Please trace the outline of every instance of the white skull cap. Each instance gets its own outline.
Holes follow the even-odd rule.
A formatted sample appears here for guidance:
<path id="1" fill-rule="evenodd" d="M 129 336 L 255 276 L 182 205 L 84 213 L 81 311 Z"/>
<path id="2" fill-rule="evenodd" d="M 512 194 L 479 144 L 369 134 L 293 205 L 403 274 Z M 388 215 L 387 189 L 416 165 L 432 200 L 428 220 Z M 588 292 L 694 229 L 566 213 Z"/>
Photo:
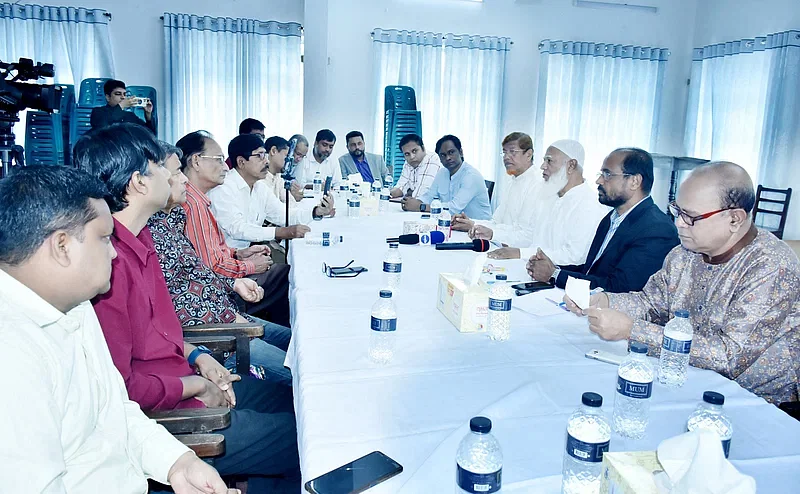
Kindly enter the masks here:
<path id="1" fill-rule="evenodd" d="M 559 140 L 551 144 L 550 147 L 553 147 L 559 150 L 571 159 L 576 160 L 579 167 L 583 168 L 585 153 L 583 146 L 576 140 L 565 139 L 563 140 Z"/>

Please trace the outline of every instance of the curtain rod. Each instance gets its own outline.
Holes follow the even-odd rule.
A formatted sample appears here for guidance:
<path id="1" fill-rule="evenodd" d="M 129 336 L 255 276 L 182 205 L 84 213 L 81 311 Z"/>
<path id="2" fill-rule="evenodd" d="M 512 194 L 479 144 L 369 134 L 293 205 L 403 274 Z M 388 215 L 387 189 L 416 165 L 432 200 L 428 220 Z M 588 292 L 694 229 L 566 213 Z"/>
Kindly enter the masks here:
<path id="1" fill-rule="evenodd" d="M 454 35 L 456 39 L 462 39 L 465 37 L 476 36 L 483 37 L 487 37 L 489 36 L 481 35 Z M 374 41 L 375 32 L 371 30 L 370 35 L 371 37 Z M 514 44 L 513 40 L 509 40 L 509 44 L 513 45 Z M 438 33 L 430 33 L 433 34 L 440 34 Z"/>
<path id="2" fill-rule="evenodd" d="M 304 32 L 304 26 L 301 25 L 300 28 L 301 32 Z M 162 15 L 163 16 L 159 16 L 159 19 L 163 21 L 164 20 L 164 16 Z M 258 21 L 261 22 L 273 22 L 271 21 Z M 279 21 L 274 21 L 275 22 L 277 22 L 284 23 Z M 289 23 L 290 23 L 294 21 L 290 21 Z M 205 16 L 201 16 L 199 17 L 203 17 Z"/>

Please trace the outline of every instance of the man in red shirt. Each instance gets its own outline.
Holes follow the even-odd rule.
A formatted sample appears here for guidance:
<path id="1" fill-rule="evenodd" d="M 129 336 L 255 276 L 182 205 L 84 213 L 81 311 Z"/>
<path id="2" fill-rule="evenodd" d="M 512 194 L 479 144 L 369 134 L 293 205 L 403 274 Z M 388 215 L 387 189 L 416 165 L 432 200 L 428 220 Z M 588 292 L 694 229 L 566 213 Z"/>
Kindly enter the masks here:
<path id="1" fill-rule="evenodd" d="M 226 437 L 226 453 L 215 460 L 215 466 L 222 475 L 249 475 L 249 493 L 296 492 L 300 489 L 296 429 L 290 389 L 269 382 L 232 374 L 209 355 L 183 341 L 181 325 L 175 313 L 147 224 L 148 218 L 165 206 L 170 194 L 169 173 L 164 167 L 165 152 L 148 130 L 122 123 L 87 134 L 77 143 L 74 151 L 76 166 L 88 170 L 103 181 L 109 193 L 106 199 L 115 222 L 111 242 L 118 254 L 112 265 L 111 290 L 92 300 L 114 363 L 122 375 L 130 397 L 145 410 L 231 406 L 231 425 L 220 432 Z"/>

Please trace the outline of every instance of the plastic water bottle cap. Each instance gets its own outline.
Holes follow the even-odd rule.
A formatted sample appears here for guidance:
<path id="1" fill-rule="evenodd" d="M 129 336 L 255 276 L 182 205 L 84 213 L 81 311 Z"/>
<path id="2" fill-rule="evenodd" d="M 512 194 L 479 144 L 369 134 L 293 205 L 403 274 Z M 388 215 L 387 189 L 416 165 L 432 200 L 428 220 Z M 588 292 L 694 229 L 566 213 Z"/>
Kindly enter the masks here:
<path id="1" fill-rule="evenodd" d="M 477 433 L 484 434 L 489 433 L 492 428 L 492 423 L 490 419 L 482 416 L 471 418 L 470 423 L 470 430 Z"/>
<path id="2" fill-rule="evenodd" d="M 582 396 L 582 403 L 587 406 L 592 407 L 596 407 L 598 408 L 602 406 L 603 399 L 601 395 L 593 392 L 585 392 Z"/>
<path id="3" fill-rule="evenodd" d="M 711 391 L 705 391 L 703 395 L 703 401 L 710 404 L 715 405 L 720 405 L 720 406 L 724 404 L 725 399 L 724 395 L 717 392 Z"/>
<path id="4" fill-rule="evenodd" d="M 496 275 L 496 280 L 499 281 L 506 281 L 507 279 L 507 275 L 503 274 L 500 274 Z"/>
<path id="5" fill-rule="evenodd" d="M 648 350 L 648 346 L 646 344 L 639 342 L 632 342 L 630 346 L 630 351 L 634 353 L 641 354 L 647 354 Z"/>
<path id="6" fill-rule="evenodd" d="M 688 319 L 689 317 L 689 312 L 686 310 L 680 309 L 682 310 L 679 310 L 675 311 L 675 317 L 686 318 Z"/>
<path id="7" fill-rule="evenodd" d="M 395 249 L 399 248 L 399 244 L 395 243 L 390 243 L 389 247 L 393 249 Z"/>
<path id="8" fill-rule="evenodd" d="M 392 297 L 392 293 L 391 290 L 380 290 L 380 298 L 390 298 Z"/>
<path id="9" fill-rule="evenodd" d="M 339 236 L 339 242 L 343 242 L 343 236 Z"/>

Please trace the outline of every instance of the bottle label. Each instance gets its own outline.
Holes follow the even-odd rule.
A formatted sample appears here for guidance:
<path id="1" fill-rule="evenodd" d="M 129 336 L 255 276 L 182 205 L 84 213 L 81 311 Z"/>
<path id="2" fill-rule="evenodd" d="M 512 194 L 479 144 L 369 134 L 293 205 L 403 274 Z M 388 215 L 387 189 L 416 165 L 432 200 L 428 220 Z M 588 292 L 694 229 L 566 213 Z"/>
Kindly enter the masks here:
<path id="1" fill-rule="evenodd" d="M 390 198 L 389 195 L 380 194 L 380 200 L 385 201 L 389 201 Z"/>
<path id="2" fill-rule="evenodd" d="M 322 242 L 322 246 L 330 246 L 330 239 L 328 238 L 323 238 Z"/>
<path id="3" fill-rule="evenodd" d="M 730 449 L 731 439 L 726 439 L 728 440 L 722 440 L 722 445 L 725 457 L 726 458 L 730 457 L 729 456 Z"/>
<path id="4" fill-rule="evenodd" d="M 430 244 L 430 235 L 428 234 L 421 234 L 420 237 L 420 243 L 424 245 Z"/>
<path id="5" fill-rule="evenodd" d="M 580 461 L 595 463 L 602 462 L 603 453 L 608 452 L 610 441 L 606 441 L 601 443 L 589 443 L 581 441 L 568 434 L 567 437 L 566 452 L 572 457 Z"/>
<path id="6" fill-rule="evenodd" d="M 451 226 L 451 221 L 449 220 L 439 219 L 438 222 L 438 227 L 440 228 L 444 228 L 449 229 Z"/>
<path id="7" fill-rule="evenodd" d="M 652 382 L 643 383 L 625 380 L 622 376 L 618 376 L 617 388 L 617 392 L 625 396 L 637 399 L 646 399 L 651 397 L 652 389 Z"/>
<path id="8" fill-rule="evenodd" d="M 396 330 L 396 318 L 388 319 L 380 319 L 373 316 L 371 318 L 371 329 L 375 331 L 386 332 L 391 332 Z"/>
<path id="9" fill-rule="evenodd" d="M 401 273 L 402 265 L 402 263 L 392 263 L 384 262 L 383 265 L 383 271 L 387 273 Z"/>
<path id="10" fill-rule="evenodd" d="M 350 204 L 350 207 L 357 208 L 361 207 L 360 206 L 360 201 L 355 201 L 351 200 L 349 204 Z"/>
<path id="11" fill-rule="evenodd" d="M 442 209 L 440 208 L 432 208 L 430 211 L 430 213 L 436 215 L 441 214 Z"/>
<path id="12" fill-rule="evenodd" d="M 692 340 L 690 339 L 686 340 L 674 339 L 664 335 L 663 339 L 662 348 L 666 350 L 681 354 L 689 354 L 690 352 Z"/>
<path id="13" fill-rule="evenodd" d="M 459 488 L 468 493 L 474 494 L 481 493 L 494 493 L 500 491 L 502 480 L 502 468 L 494 473 L 484 474 L 479 474 L 468 471 L 457 464 L 457 484 Z"/>
<path id="14" fill-rule="evenodd" d="M 494 311 L 511 311 L 511 299 L 497 299 L 489 298 L 488 309 Z"/>

